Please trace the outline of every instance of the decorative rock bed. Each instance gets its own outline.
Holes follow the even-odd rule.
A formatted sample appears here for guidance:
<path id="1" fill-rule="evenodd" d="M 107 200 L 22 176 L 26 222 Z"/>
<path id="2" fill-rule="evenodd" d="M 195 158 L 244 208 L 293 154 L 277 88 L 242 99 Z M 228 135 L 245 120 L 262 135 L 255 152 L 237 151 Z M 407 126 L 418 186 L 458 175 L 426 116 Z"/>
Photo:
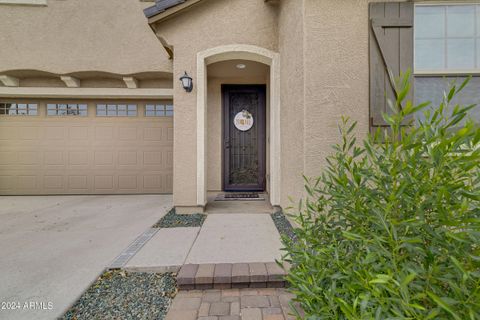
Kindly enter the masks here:
<path id="1" fill-rule="evenodd" d="M 188 227 L 201 227 L 207 215 L 198 213 L 199 214 L 176 214 L 175 210 L 173 207 L 162 219 L 153 226 L 153 228 L 165 228 Z"/>
<path id="2" fill-rule="evenodd" d="M 175 279 L 173 274 L 167 273 L 163 274 L 143 273 L 129 273 L 117 270 L 115 271 L 108 271 L 101 275 L 97 280 L 64 315 L 61 319 L 70 320 L 93 319 L 156 319 L 160 320 L 164 319 L 172 300 L 177 292 Z"/>
<path id="3" fill-rule="evenodd" d="M 280 210 L 270 215 L 276 227 L 280 234 L 280 235 L 285 236 L 293 240 L 296 238 L 293 227 L 285 215 L 281 210 Z"/>

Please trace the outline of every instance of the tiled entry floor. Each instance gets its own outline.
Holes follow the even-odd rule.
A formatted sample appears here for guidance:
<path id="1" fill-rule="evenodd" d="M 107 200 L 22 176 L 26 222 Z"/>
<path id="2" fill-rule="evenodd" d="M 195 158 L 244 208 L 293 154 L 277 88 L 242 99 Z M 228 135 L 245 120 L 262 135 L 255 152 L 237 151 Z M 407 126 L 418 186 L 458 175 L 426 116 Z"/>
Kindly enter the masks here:
<path id="1" fill-rule="evenodd" d="M 246 289 L 202 290 L 183 291 L 179 292 L 175 298 L 165 320 L 292 320 L 296 318 L 291 315 L 289 303 L 293 296 L 284 289 L 266 288 L 261 289 Z"/>

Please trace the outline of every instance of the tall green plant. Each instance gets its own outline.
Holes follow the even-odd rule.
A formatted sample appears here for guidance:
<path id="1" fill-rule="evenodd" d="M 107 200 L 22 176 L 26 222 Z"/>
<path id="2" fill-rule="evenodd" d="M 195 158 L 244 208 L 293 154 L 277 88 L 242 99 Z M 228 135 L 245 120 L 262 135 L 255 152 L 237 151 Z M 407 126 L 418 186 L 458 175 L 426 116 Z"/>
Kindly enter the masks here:
<path id="1" fill-rule="evenodd" d="M 284 239 L 287 254 L 285 259 L 293 265 L 287 278 L 306 319 L 480 319 L 480 173 L 480 129 L 467 116 L 472 106 L 451 106 L 452 100 L 468 82 L 453 87 L 445 96 L 442 104 L 433 110 L 427 110 L 427 103 L 415 106 L 405 99 L 410 88 L 408 73 L 397 84 L 398 101 L 392 104 L 393 115 L 383 115 L 390 128 L 369 135 L 362 143 L 358 143 L 354 135 L 355 124 L 344 118 L 340 127 L 342 141 L 334 147 L 334 154 L 328 158 L 328 167 L 318 179 L 306 180 L 307 199 L 299 208 L 299 214 L 294 217 L 299 227 L 295 229 L 296 241 Z M 401 122 L 422 110 L 425 114 L 425 120 L 412 126 L 403 126 Z"/>

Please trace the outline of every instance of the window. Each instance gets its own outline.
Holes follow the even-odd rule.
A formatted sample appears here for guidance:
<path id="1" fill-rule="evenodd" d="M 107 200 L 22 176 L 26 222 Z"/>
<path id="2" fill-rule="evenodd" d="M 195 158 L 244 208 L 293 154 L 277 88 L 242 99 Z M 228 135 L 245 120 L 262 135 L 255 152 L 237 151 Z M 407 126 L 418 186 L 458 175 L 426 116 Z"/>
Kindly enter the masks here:
<path id="1" fill-rule="evenodd" d="M 111 104 L 98 104 L 97 107 L 96 112 L 97 116 L 118 117 L 128 116 L 129 117 L 133 117 L 137 116 L 137 105 L 131 105 L 121 104 L 117 105 Z"/>
<path id="2" fill-rule="evenodd" d="M 149 104 L 145 106 L 145 116 L 148 117 L 169 117 L 173 116 L 173 105 L 165 105 L 159 104 L 157 105 Z"/>
<path id="3" fill-rule="evenodd" d="M 13 103 L 0 103 L 0 115 L 21 115 L 36 116 L 38 113 L 38 105 L 36 104 Z"/>
<path id="4" fill-rule="evenodd" d="M 450 5 L 417 5 L 415 8 L 415 73 L 443 72 L 445 73 L 452 72 L 480 72 L 480 4 L 454 4 Z"/>
<path id="5" fill-rule="evenodd" d="M 87 104 L 47 104 L 47 116 L 87 116 L 88 114 L 87 108 L 88 110 Z"/>

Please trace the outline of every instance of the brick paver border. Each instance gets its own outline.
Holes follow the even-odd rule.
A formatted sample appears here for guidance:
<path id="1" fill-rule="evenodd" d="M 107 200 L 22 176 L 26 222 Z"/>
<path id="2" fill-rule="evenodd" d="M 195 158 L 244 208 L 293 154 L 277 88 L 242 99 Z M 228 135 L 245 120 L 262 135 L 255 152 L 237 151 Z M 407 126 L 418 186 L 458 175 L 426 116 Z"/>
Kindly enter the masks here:
<path id="1" fill-rule="evenodd" d="M 229 264 L 225 263 L 219 264 L 187 264 L 182 266 L 177 276 L 177 283 L 180 290 L 191 290 L 196 289 L 203 290 L 215 288 L 216 289 L 243 288 L 281 288 L 285 286 L 284 276 L 286 275 L 286 271 L 275 262 L 267 263 L 241 263 Z"/>

